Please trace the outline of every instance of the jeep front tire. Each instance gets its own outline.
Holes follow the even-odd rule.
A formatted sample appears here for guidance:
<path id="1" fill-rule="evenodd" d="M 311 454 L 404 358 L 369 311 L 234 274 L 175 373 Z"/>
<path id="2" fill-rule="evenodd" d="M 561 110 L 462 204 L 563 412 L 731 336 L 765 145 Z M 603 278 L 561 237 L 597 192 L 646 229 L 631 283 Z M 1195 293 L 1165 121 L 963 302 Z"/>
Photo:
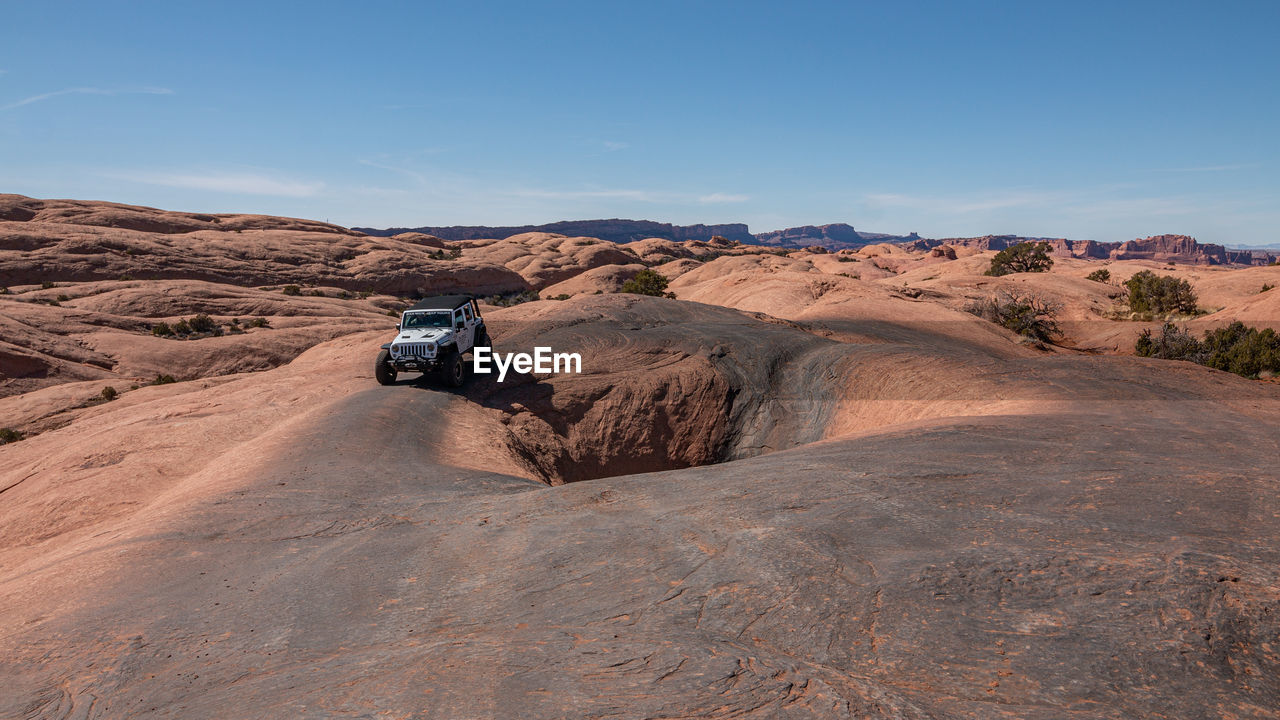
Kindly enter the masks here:
<path id="1" fill-rule="evenodd" d="M 383 349 L 378 356 L 375 367 L 375 377 L 380 385 L 389 385 L 395 382 L 397 374 L 396 370 L 391 364 L 389 350 Z"/>
<path id="2" fill-rule="evenodd" d="M 441 376 L 444 383 L 450 387 L 456 388 L 462 386 L 464 378 L 464 362 L 461 354 L 455 351 L 450 353 L 443 361 L 441 371 Z"/>

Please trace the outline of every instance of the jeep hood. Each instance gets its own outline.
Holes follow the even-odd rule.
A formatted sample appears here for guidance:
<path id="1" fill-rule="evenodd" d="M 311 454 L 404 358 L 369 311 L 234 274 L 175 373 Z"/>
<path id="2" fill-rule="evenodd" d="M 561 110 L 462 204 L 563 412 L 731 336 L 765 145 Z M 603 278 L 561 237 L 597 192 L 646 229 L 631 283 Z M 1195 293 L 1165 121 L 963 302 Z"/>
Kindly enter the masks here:
<path id="1" fill-rule="evenodd" d="M 438 344 L 444 343 L 453 337 L 453 331 L 447 328 L 412 328 L 403 330 L 397 335 L 394 341 L 395 343 L 406 342 L 432 342 Z"/>

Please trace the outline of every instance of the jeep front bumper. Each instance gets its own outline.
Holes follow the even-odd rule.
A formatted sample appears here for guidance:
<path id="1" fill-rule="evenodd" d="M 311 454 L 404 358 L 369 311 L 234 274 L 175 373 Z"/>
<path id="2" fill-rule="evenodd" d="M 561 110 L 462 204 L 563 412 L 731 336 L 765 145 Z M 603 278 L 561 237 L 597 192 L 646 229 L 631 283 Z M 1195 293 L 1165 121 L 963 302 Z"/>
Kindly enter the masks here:
<path id="1" fill-rule="evenodd" d="M 390 364 L 399 372 L 430 372 L 440 369 L 440 362 L 436 359 L 416 358 L 410 357 L 409 358 L 393 359 Z"/>

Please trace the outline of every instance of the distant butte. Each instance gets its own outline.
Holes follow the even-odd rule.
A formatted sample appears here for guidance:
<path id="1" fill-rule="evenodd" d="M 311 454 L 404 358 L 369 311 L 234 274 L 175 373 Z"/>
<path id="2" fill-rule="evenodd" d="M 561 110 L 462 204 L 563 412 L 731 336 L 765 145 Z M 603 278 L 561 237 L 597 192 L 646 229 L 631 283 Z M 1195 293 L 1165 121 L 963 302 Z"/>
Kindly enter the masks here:
<path id="1" fill-rule="evenodd" d="M 923 238 L 914 232 L 904 235 L 861 231 L 846 223 L 801 226 L 752 234 L 744 223 L 680 225 L 643 220 L 603 219 L 599 220 L 563 221 L 539 225 L 505 226 L 428 226 L 413 228 L 385 228 L 356 227 L 351 230 L 374 236 L 389 237 L 407 233 L 420 233 L 451 241 L 504 238 L 532 232 L 591 237 L 620 244 L 653 238 L 675 241 L 708 241 L 717 236 L 740 243 L 790 249 L 821 247 L 831 251 L 852 250 L 879 243 L 903 244 L 918 250 L 927 250 L 944 245 L 974 248 L 980 250 L 1000 250 L 1021 242 L 1048 241 L 1057 256 L 1102 259 L 1138 259 L 1208 265 L 1267 265 L 1280 257 L 1280 253 L 1266 249 L 1229 249 L 1219 244 L 1203 244 L 1188 236 L 1168 234 L 1122 242 L 1105 242 L 1005 235 L 939 239 Z"/>

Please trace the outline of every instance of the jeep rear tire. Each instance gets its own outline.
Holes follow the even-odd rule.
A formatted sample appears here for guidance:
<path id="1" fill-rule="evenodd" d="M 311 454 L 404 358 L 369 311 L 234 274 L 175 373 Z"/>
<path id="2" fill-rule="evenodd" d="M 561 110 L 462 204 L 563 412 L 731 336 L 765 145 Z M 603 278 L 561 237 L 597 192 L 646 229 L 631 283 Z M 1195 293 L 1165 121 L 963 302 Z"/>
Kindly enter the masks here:
<path id="1" fill-rule="evenodd" d="M 483 347 L 491 350 L 491 342 L 487 332 L 487 328 L 481 325 L 476 339 L 473 345 L 473 352 L 475 347 Z"/>
<path id="2" fill-rule="evenodd" d="M 389 385 L 395 382 L 397 374 L 396 369 L 391 365 L 389 351 L 384 349 L 379 353 L 375 367 L 375 377 L 380 385 Z"/>
<path id="3" fill-rule="evenodd" d="M 452 352 L 444 359 L 441 371 L 441 376 L 443 381 L 447 386 L 456 388 L 462 386 L 464 379 L 464 362 L 461 354 L 456 352 Z"/>

